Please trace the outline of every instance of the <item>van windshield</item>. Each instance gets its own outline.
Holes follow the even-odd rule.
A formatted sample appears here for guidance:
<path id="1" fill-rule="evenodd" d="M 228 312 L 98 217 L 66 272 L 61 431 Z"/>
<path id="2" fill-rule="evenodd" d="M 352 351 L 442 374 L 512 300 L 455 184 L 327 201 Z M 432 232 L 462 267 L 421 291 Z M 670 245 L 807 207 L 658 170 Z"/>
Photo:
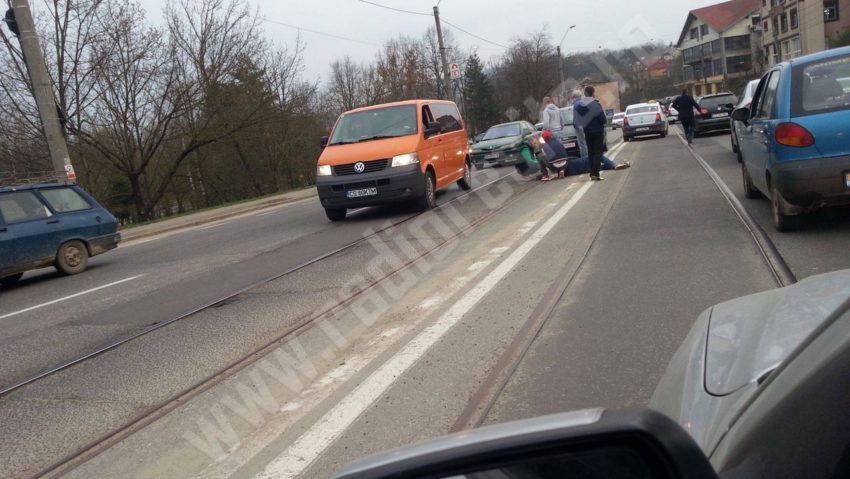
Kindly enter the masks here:
<path id="1" fill-rule="evenodd" d="M 366 111 L 344 114 L 340 119 L 334 130 L 329 145 L 349 144 L 387 138 L 392 138 L 418 134 L 417 111 L 415 105 L 405 105 L 384 108 L 372 109 Z"/>

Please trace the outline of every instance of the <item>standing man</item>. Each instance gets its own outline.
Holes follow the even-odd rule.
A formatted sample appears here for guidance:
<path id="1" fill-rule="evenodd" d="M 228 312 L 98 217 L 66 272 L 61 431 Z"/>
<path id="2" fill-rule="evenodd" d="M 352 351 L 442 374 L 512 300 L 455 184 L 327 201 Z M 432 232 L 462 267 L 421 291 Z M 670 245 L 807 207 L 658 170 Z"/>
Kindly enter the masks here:
<path id="1" fill-rule="evenodd" d="M 581 122 L 587 144 L 589 159 L 590 177 L 591 181 L 601 181 L 604 179 L 600 176 L 601 160 L 604 153 L 605 144 L 604 135 L 607 122 L 607 118 L 603 109 L 599 101 L 594 98 L 595 90 L 593 86 L 588 85 L 584 91 L 587 98 L 579 101 L 574 108 L 574 114 L 579 114 L 581 117 Z"/>
<path id="2" fill-rule="evenodd" d="M 688 94 L 687 90 L 683 90 L 681 95 L 675 99 L 672 105 L 678 112 L 679 116 L 678 117 L 685 131 L 688 145 L 692 144 L 694 134 L 695 122 L 694 109 L 699 110 L 699 106 L 694 99 Z"/>
<path id="3" fill-rule="evenodd" d="M 560 133 L 563 127 L 561 113 L 550 97 L 543 97 L 543 109 L 540 115 L 540 120 L 543 125 L 543 130 L 548 131 L 557 138 L 560 138 Z"/>
<path id="4" fill-rule="evenodd" d="M 589 156 L 588 149 L 583 127 L 582 116 L 578 114 L 576 108 L 582 100 L 582 91 L 576 90 L 571 94 L 571 99 L 573 106 L 573 126 L 575 130 L 580 151 L 580 157 L 586 160 Z"/>

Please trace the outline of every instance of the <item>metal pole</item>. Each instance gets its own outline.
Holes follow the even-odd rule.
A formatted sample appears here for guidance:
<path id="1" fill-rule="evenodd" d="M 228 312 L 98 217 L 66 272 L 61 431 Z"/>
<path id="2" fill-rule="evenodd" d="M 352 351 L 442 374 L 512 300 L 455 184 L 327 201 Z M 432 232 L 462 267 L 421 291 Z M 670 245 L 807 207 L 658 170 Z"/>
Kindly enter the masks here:
<path id="1" fill-rule="evenodd" d="M 436 26 L 436 30 L 440 51 L 443 70 L 443 85 L 444 95 L 446 99 L 453 99 L 448 96 L 451 94 L 451 83 L 449 67 L 446 48 L 445 49 L 443 38 L 439 14 L 439 10 L 438 6 L 434 6 L 433 9 Z"/>
<path id="2" fill-rule="evenodd" d="M 44 133 L 46 138 L 53 167 L 56 173 L 63 175 L 70 181 L 76 181 L 76 176 L 71 164 L 67 147 L 58 115 L 58 110 L 54 99 L 52 85 L 46 66 L 31 12 L 27 0 L 12 0 L 11 5 L 15 15 L 15 20 L 20 31 L 19 40 L 30 79 Z"/>
<path id="3" fill-rule="evenodd" d="M 560 44 L 557 48 L 557 53 L 559 64 L 560 86 L 559 90 L 560 90 L 559 106 L 561 107 L 565 106 L 564 99 L 566 96 L 565 85 L 565 81 L 564 76 L 565 76 L 563 64 L 563 59 L 561 55 L 561 48 Z"/>

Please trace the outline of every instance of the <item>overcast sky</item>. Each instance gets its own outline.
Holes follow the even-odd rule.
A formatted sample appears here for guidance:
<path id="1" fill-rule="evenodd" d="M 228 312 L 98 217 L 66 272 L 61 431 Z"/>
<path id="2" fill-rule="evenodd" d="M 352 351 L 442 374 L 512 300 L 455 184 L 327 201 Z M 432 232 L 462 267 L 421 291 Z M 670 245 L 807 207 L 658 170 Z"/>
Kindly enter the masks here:
<path id="1" fill-rule="evenodd" d="M 554 42 L 560 41 L 568 25 L 577 25 L 566 37 L 563 48 L 564 54 L 595 50 L 599 47 L 617 49 L 651 40 L 660 40 L 667 43 L 676 41 L 690 10 L 712 4 L 718 0 L 562 0 L 533 2 L 513 0 L 439 0 L 441 16 L 446 20 L 471 33 L 497 44 L 507 45 L 513 37 L 520 36 L 544 27 Z M 434 22 L 433 17 L 396 12 L 354 0 L 249 0 L 266 19 L 302 28 L 301 37 L 305 44 L 305 78 L 312 80 L 323 80 L 332 61 L 347 55 L 358 61 L 369 61 L 373 59 L 381 43 L 400 34 L 420 37 Z M 505 49 L 455 30 L 454 35 L 463 48 L 475 48 L 485 61 L 500 54 Z M 269 38 L 278 44 L 294 44 L 299 29 L 266 22 L 264 28 Z M 436 0 L 374 0 L 375 3 L 422 13 L 430 13 Z M 139 0 L 154 23 L 161 22 L 161 10 L 167 0 Z M 307 30 L 335 35 L 348 40 L 313 33 Z"/>

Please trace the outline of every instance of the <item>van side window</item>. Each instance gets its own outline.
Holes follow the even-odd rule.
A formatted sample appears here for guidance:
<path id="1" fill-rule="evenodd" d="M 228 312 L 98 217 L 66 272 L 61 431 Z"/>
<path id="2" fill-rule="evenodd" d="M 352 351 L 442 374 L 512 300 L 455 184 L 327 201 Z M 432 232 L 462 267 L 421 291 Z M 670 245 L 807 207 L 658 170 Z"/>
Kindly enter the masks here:
<path id="1" fill-rule="evenodd" d="M 20 191 L 0 194 L 0 212 L 7 223 L 13 223 L 25 221 L 41 219 L 49 217 L 53 215 L 32 191 Z"/>
<path id="2" fill-rule="evenodd" d="M 45 198 L 48 203 L 56 212 L 61 213 L 79 211 L 89 209 L 92 207 L 85 199 L 72 189 L 67 188 L 53 188 L 40 190 L 41 195 Z"/>
<path id="3" fill-rule="evenodd" d="M 462 130 L 462 127 L 460 119 L 460 115 L 457 109 L 454 105 L 444 104 L 433 104 L 433 110 L 436 117 L 436 121 L 440 123 L 442 132 L 449 132 Z"/>

